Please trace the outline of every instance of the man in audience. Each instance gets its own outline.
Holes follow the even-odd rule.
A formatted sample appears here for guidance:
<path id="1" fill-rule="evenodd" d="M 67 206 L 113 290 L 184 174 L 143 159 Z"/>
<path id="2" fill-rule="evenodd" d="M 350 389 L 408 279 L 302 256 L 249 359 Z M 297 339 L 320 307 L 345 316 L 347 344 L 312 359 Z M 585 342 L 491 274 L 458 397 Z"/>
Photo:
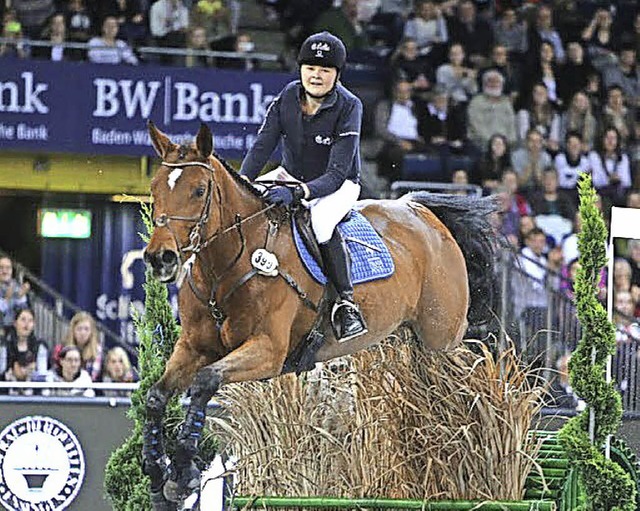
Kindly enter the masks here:
<path id="1" fill-rule="evenodd" d="M 151 34 L 161 46 L 170 47 L 183 47 L 185 43 L 187 30 L 189 26 L 189 12 L 183 0 L 158 0 L 151 6 L 149 14 L 150 30 Z"/>
<path id="2" fill-rule="evenodd" d="M 518 149 L 512 153 L 512 166 L 518 177 L 518 181 L 519 189 L 528 196 L 534 191 L 541 188 L 543 171 L 552 164 L 552 160 L 550 156 L 544 148 L 543 137 L 537 129 L 532 128 L 528 130 L 526 137 L 526 146 Z"/>
<path id="3" fill-rule="evenodd" d="M 105 18 L 102 28 L 102 36 L 92 38 L 89 42 L 88 58 L 90 62 L 101 64 L 123 64 L 138 65 L 138 60 L 133 51 L 125 41 L 116 38 L 118 31 L 118 24 L 115 17 L 110 16 Z"/>
<path id="4" fill-rule="evenodd" d="M 27 295 L 30 290 L 30 286 L 28 282 L 19 283 L 14 277 L 13 272 L 13 265 L 11 259 L 5 256 L 0 256 L 0 317 L 2 321 L 0 323 L 0 334 L 4 328 L 13 325 L 16 313 L 18 310 L 28 306 L 28 297 Z"/>
<path id="5" fill-rule="evenodd" d="M 605 86 L 608 88 L 615 85 L 621 88 L 625 95 L 631 102 L 633 107 L 640 107 L 640 68 L 637 64 L 637 56 L 635 47 L 628 46 L 619 52 L 618 64 L 605 69 L 603 78 Z"/>
<path id="6" fill-rule="evenodd" d="M 553 47 L 557 63 L 563 63 L 565 60 L 565 53 L 562 39 L 560 35 L 553 25 L 553 10 L 547 5 L 540 5 L 538 8 L 534 25 L 529 27 L 528 44 L 528 54 L 533 57 L 538 56 L 542 42 L 549 42 Z"/>
<path id="7" fill-rule="evenodd" d="M 472 0 L 463 0 L 458 5 L 456 17 L 449 20 L 449 40 L 453 43 L 460 43 L 469 53 L 468 58 L 471 63 L 477 68 L 484 66 L 488 61 L 493 43 L 493 32 L 487 22 L 477 16 L 476 6 Z"/>

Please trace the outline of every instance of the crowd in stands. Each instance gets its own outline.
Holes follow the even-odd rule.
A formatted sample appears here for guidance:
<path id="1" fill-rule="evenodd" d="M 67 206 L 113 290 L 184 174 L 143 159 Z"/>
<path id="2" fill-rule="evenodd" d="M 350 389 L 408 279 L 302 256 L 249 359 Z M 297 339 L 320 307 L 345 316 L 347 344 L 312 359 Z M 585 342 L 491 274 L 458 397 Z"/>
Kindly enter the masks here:
<path id="1" fill-rule="evenodd" d="M 28 295 L 29 287 L 27 283 L 20 284 L 13 274 L 13 264 L 9 257 L 0 257 L 0 306 L 3 322 L 0 332 L 0 381 L 11 382 L 59 382 L 73 384 L 73 388 L 43 389 L 41 395 L 94 397 L 97 393 L 84 385 L 94 382 L 113 383 L 131 383 L 137 381 L 137 374 L 126 351 L 120 346 L 111 347 L 104 356 L 95 320 L 88 312 L 80 311 L 71 318 L 66 339 L 39 339 L 35 333 L 35 313 L 29 306 Z M 131 391 L 116 389 L 99 390 L 98 394 L 110 397 L 129 396 Z M 32 395 L 35 391 L 30 388 L 12 388 L 8 393 L 14 395 Z"/>

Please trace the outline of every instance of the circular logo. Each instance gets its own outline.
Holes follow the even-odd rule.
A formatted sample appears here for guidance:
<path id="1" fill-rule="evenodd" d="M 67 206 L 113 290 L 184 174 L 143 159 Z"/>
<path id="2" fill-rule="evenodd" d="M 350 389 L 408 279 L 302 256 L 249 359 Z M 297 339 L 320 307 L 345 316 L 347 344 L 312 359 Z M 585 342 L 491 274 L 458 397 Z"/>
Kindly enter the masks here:
<path id="1" fill-rule="evenodd" d="M 81 446 L 74 434 L 62 423 L 49 417 L 37 416 L 30 416 L 19 419 L 7 426 L 0 434 L 0 503 L 9 511 L 19 510 L 34 511 L 44 509 L 54 511 L 63 510 L 71 503 L 80 490 L 85 475 L 85 462 Z"/>

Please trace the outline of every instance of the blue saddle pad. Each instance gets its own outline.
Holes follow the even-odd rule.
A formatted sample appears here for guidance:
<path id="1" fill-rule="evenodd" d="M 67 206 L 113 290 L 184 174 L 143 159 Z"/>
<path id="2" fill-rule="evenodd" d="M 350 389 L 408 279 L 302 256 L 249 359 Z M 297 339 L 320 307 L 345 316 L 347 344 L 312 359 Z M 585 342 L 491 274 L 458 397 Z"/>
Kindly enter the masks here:
<path id="1" fill-rule="evenodd" d="M 352 211 L 348 219 L 338 225 L 340 232 L 349 252 L 351 261 L 351 275 L 353 284 L 363 283 L 391 276 L 395 272 L 394 263 L 389 251 L 378 234 L 367 220 L 360 212 Z M 297 251 L 306 268 L 315 280 L 324 286 L 328 280 L 306 247 L 298 231 L 294 221 L 292 219 L 292 228 Z"/>

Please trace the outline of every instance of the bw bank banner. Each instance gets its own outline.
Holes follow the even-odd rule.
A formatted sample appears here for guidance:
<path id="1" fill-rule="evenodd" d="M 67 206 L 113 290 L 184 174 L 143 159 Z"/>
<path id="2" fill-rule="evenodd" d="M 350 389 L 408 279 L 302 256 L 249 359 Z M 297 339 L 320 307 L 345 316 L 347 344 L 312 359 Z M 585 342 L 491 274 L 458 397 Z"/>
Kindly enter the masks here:
<path id="1" fill-rule="evenodd" d="M 8 149 L 119 155 L 149 155 L 153 153 L 146 129 L 146 120 L 151 119 L 176 142 L 191 141 L 201 122 L 208 123 L 214 133 L 216 151 L 228 158 L 240 158 L 252 144 L 268 105 L 291 76 L 283 73 L 226 71 L 217 69 L 98 65 L 82 63 L 3 59 L 0 68 L 0 147 Z"/>

